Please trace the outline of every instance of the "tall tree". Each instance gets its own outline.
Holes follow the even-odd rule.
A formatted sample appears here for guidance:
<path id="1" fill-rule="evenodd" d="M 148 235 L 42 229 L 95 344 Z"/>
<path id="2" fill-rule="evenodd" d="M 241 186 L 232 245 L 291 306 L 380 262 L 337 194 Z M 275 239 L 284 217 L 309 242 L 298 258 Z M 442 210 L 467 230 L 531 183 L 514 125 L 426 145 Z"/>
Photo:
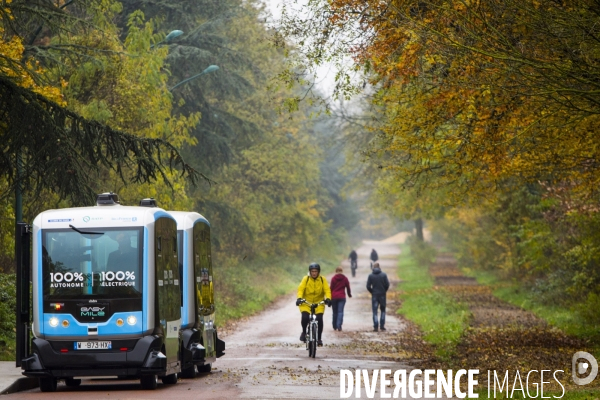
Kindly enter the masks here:
<path id="1" fill-rule="evenodd" d="M 272 46 L 269 31 L 261 21 L 264 9 L 258 2 L 201 0 L 194 2 L 177 1 L 166 3 L 147 1 L 124 1 L 126 13 L 138 8 L 148 17 L 163 18 L 160 27 L 166 32 L 179 29 L 185 33 L 171 42 L 157 45 L 168 50 L 166 61 L 171 74 L 169 82 L 172 91 L 175 114 L 187 116 L 199 112 L 202 118 L 190 132 L 196 143 L 185 145 L 184 156 L 193 160 L 193 165 L 208 173 L 213 182 L 188 192 L 194 208 L 209 217 L 214 226 L 213 238 L 224 256 L 234 257 L 304 254 L 318 239 L 327 233 L 324 220 L 326 196 L 319 186 L 319 165 L 322 155 L 311 138 L 312 123 L 303 112 L 292 116 L 279 114 L 276 110 L 291 93 L 272 79 L 283 70 L 283 53 Z M 220 69 L 178 85 L 183 81 L 200 73 L 209 65 L 218 65 Z"/>
<path id="2" fill-rule="evenodd" d="M 131 168 L 133 173 L 128 179 L 139 182 L 147 182 L 161 177 L 169 181 L 168 171 L 179 167 L 183 173 L 195 179 L 199 175 L 183 161 L 176 147 L 160 138 L 141 138 L 86 119 L 65 107 L 66 103 L 60 91 L 65 84 L 61 77 L 52 73 L 53 63 L 73 57 L 91 59 L 103 51 L 90 43 L 82 44 L 70 42 L 68 36 L 92 31 L 105 40 L 107 34 L 93 29 L 94 15 L 112 5 L 107 1 L 78 3 L 77 13 L 65 11 L 64 7 L 45 2 L 35 3 L 17 1 L 5 3 L 1 6 L 0 47 L 4 50 L 0 59 L 0 98 L 2 113 L 0 131 L 5 145 L 0 160 L 2 170 L 11 190 L 2 194 L 8 197 L 18 184 L 34 196 L 47 189 L 56 192 L 60 197 L 69 198 L 73 204 L 88 204 L 93 198 L 97 173 L 103 168 L 112 169 L 118 174 L 125 169 Z M 39 39 L 42 32 L 45 39 Z"/>

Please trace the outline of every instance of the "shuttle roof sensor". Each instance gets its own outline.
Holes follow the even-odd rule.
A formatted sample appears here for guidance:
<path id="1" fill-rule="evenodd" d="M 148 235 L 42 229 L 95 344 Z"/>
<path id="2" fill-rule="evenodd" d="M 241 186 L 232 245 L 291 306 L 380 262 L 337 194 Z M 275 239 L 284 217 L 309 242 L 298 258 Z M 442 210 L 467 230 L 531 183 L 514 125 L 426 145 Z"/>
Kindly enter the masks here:
<path id="1" fill-rule="evenodd" d="M 158 207 L 157 204 L 156 200 L 153 198 L 147 198 L 140 200 L 139 206 L 148 207 Z"/>
<path id="2" fill-rule="evenodd" d="M 112 192 L 108 192 L 110 193 L 102 193 L 97 195 L 96 203 L 98 206 L 115 205 L 121 204 L 119 202 L 118 195 Z"/>

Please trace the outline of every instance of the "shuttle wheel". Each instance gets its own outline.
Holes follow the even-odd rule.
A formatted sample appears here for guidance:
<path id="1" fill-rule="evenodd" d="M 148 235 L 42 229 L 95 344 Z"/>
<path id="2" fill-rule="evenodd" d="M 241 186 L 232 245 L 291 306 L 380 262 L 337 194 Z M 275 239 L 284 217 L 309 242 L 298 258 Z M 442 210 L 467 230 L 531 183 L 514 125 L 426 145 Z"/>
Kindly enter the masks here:
<path id="1" fill-rule="evenodd" d="M 39 382 L 40 390 L 43 392 L 55 392 L 57 388 L 57 379 L 53 378 L 39 378 Z"/>
<path id="2" fill-rule="evenodd" d="M 152 390 L 156 389 L 157 385 L 157 376 L 155 375 L 142 375 L 140 379 L 140 383 L 142 387 L 142 389 L 147 390 Z"/>
<path id="3" fill-rule="evenodd" d="M 196 367 L 193 366 L 183 369 L 179 375 L 180 377 L 185 379 L 194 378 L 195 376 L 195 368 Z"/>
<path id="4" fill-rule="evenodd" d="M 202 365 L 197 365 L 197 369 L 199 373 L 206 373 L 210 372 L 212 368 L 211 364 L 206 364 Z"/>
<path id="5" fill-rule="evenodd" d="M 65 385 L 68 387 L 75 387 L 80 386 L 81 382 L 82 382 L 81 379 L 66 378 L 65 381 Z"/>
<path id="6" fill-rule="evenodd" d="M 161 378 L 163 384 L 167 384 L 171 385 L 172 384 L 176 384 L 178 380 L 178 377 L 176 373 L 175 374 L 167 375 Z"/>

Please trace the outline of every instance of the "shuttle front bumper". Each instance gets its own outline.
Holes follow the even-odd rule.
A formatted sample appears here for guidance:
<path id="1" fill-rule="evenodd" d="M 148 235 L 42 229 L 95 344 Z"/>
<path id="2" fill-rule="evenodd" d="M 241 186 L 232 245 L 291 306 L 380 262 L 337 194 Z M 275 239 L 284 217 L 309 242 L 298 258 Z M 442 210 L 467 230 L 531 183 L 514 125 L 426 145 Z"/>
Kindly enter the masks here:
<path id="1" fill-rule="evenodd" d="M 140 339 L 123 341 L 112 341 L 116 346 L 110 350 L 72 350 L 74 341 L 50 341 L 38 338 L 34 339 L 32 345 L 32 356 L 22 360 L 23 375 L 33 377 L 46 377 L 63 378 L 81 376 L 139 376 L 149 374 L 164 375 L 167 370 L 167 357 L 160 352 L 163 342 L 162 337 L 151 335 Z"/>

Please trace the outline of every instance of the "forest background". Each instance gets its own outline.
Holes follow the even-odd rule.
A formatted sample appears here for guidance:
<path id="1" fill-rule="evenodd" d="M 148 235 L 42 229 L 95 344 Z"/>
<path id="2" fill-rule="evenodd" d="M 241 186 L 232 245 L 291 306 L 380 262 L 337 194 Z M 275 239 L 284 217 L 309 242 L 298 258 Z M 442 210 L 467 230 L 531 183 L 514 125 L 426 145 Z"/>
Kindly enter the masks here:
<path id="1" fill-rule="evenodd" d="M 124 205 L 137 205 L 141 198 L 153 197 L 164 210 L 197 210 L 211 221 L 218 323 L 253 313 L 297 284 L 310 262 L 317 261 L 327 270 L 345 253 L 359 224 L 359 203 L 344 195 L 343 189 L 351 178 L 341 172 L 344 161 L 343 148 L 334 145 L 333 122 L 315 116 L 319 108 L 309 105 L 288 114 L 285 104 L 305 94 L 304 84 L 294 88 L 278 78 L 285 69 L 286 51 L 273 45 L 273 32 L 265 25 L 266 13 L 261 2 L 232 0 L 171 1 L 167 2 L 141 1 L 85 0 L 56 1 L 4 0 L 0 2 L 0 172 L 0 352 L 4 358 L 14 357 L 14 266 L 15 192 L 22 192 L 23 220 L 30 222 L 44 209 L 94 205 L 94 193 L 114 191 Z"/>
<path id="2" fill-rule="evenodd" d="M 3 146 L 0 161 L 0 278 L 5 283 L 0 294 L 0 342 L 9 348 L 13 335 L 11 279 L 14 263 L 14 192 L 18 185 L 24 193 L 23 219 L 30 222 L 42 209 L 93 204 L 92 194 L 110 190 L 118 193 L 124 204 L 136 204 L 143 197 L 154 197 L 164 209 L 197 210 L 212 221 L 218 299 L 222 319 L 247 315 L 294 286 L 312 259 L 333 267 L 359 237 L 382 235 L 408 226 L 395 221 L 414 221 L 418 239 L 425 221 L 455 254 L 463 268 L 489 272 L 518 283 L 532 302 L 556 304 L 570 311 L 572 321 L 597 333 L 600 320 L 599 140 L 597 132 L 600 98 L 600 9 L 594 1 L 539 2 L 535 1 L 396 1 L 314 0 L 286 5 L 280 26 L 267 26 L 264 7 L 259 1 L 207 0 L 166 2 L 94 0 L 58 2 L 3 0 L 0 6 L 0 130 Z M 326 62 L 336 64 L 336 104 L 319 98 L 312 83 L 315 69 Z M 220 68 L 178 85 L 214 64 Z M 414 248 L 428 258 L 431 249 L 417 242 Z M 386 216 L 375 220 L 367 210 Z M 174 30 L 183 30 L 182 36 L 167 35 Z"/>
<path id="3" fill-rule="evenodd" d="M 562 319 L 561 327 L 598 343 L 600 316 L 600 142 L 598 134 L 600 96 L 600 5 L 594 0 L 543 1 L 331 0 L 290 1 L 282 7 L 281 40 L 293 40 L 302 56 L 291 62 L 290 71 L 309 75 L 326 64 L 335 66 L 337 99 L 348 99 L 361 95 L 360 114 L 350 116 L 346 132 L 370 131 L 365 153 L 373 191 L 372 205 L 402 220 L 417 220 L 417 236 L 423 219 L 457 258 L 463 272 L 481 277 L 491 274 L 516 290 L 506 292 L 504 297 L 520 306 L 555 308 Z M 423 263 L 432 256 L 429 248 L 420 245 Z"/>

